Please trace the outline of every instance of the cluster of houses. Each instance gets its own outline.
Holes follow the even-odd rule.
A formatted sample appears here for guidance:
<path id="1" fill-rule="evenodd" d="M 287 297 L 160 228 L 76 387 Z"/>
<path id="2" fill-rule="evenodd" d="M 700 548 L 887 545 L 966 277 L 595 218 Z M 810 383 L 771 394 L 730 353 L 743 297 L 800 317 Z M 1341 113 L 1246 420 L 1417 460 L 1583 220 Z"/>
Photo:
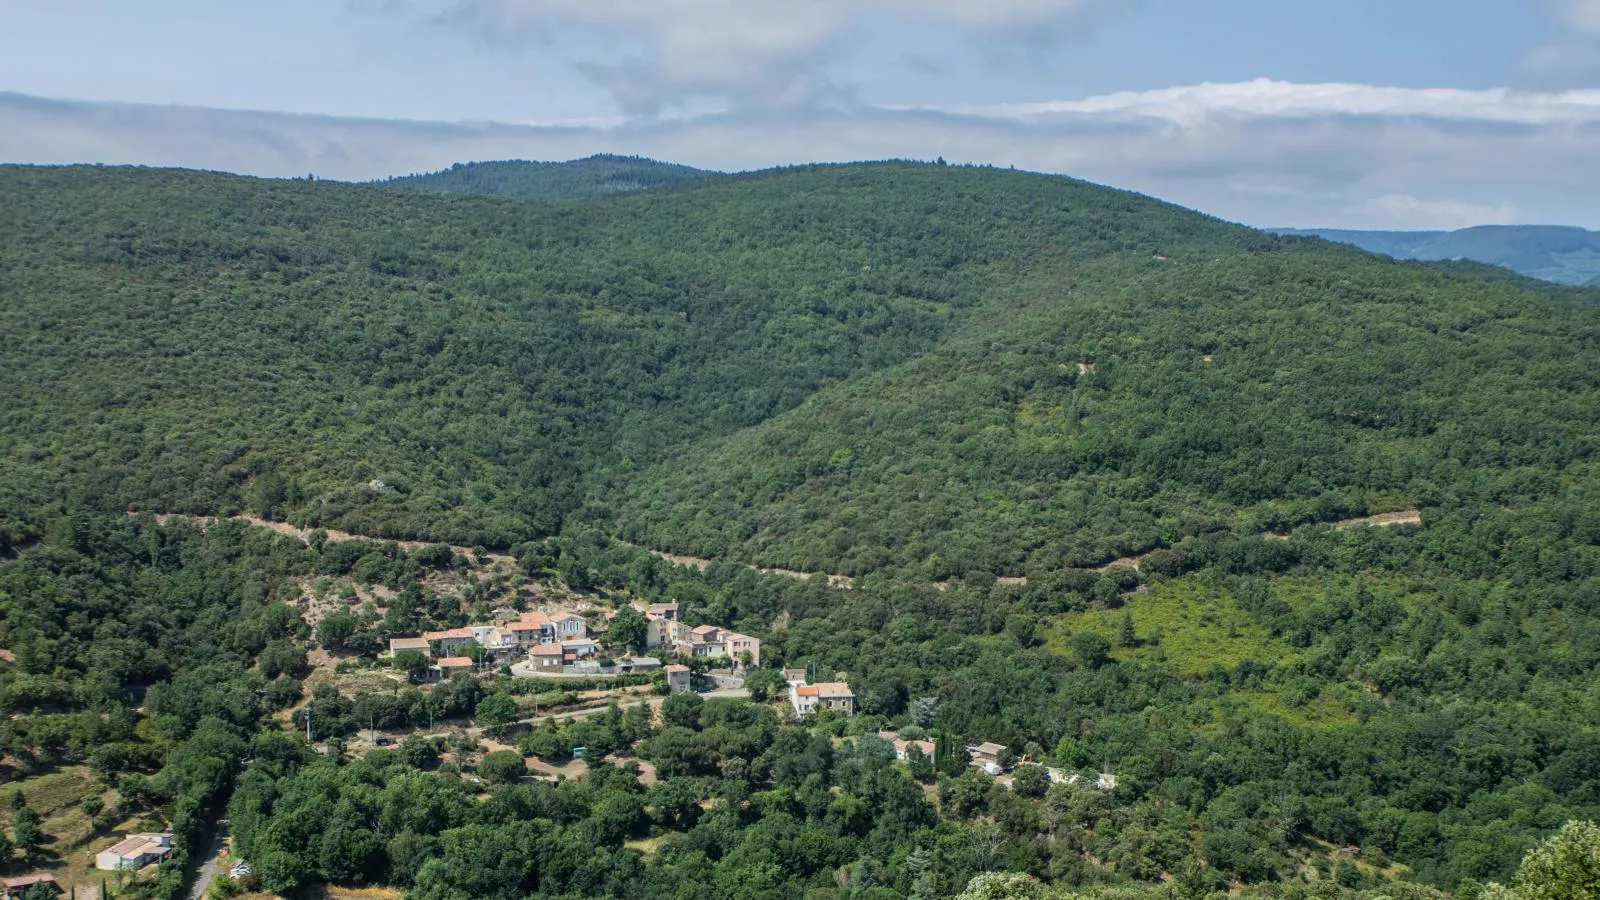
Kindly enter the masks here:
<path id="1" fill-rule="evenodd" d="M 426 632 L 419 637 L 393 638 L 390 642 L 390 654 L 417 650 L 430 660 L 430 673 L 436 678 L 446 678 L 457 672 L 471 672 L 477 667 L 471 652 L 481 648 L 483 661 L 489 664 L 528 660 L 538 669 L 558 671 L 597 654 L 597 645 L 588 635 L 587 623 L 581 615 L 569 610 L 515 612 L 506 610 L 516 618 L 506 616 L 493 624 L 468 626 L 440 631 Z"/>
<path id="2" fill-rule="evenodd" d="M 646 644 L 647 649 L 662 648 L 675 655 L 698 658 L 726 658 L 736 665 L 761 666 L 761 643 L 759 639 L 712 625 L 689 626 L 682 622 L 679 613 L 679 603 L 669 602 L 650 604 L 643 610 L 647 621 Z"/>
<path id="3" fill-rule="evenodd" d="M 588 634 L 587 622 L 575 611 L 560 609 L 518 612 L 508 609 L 494 624 L 474 625 L 389 640 L 390 655 L 406 651 L 418 651 L 430 661 L 429 674 L 433 679 L 444 679 L 457 672 L 472 672 L 481 666 L 526 661 L 536 674 L 606 674 L 595 661 L 598 645 Z M 712 625 L 689 626 L 680 620 L 678 603 L 657 603 L 643 609 L 647 620 L 646 647 L 679 656 L 710 659 L 725 658 L 737 665 L 760 666 L 761 648 L 760 639 Z M 621 660 L 616 670 L 636 672 L 661 668 L 661 661 L 652 655 Z"/>

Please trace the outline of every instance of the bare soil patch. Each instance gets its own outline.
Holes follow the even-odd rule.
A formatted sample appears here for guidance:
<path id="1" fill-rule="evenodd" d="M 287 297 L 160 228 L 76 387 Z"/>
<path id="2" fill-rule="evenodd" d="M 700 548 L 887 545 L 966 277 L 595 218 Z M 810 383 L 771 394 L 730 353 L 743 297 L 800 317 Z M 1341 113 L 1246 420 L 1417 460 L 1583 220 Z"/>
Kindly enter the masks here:
<path id="1" fill-rule="evenodd" d="M 642 548 L 652 555 L 678 565 L 703 571 L 713 563 L 712 559 L 679 554 L 674 554 L 647 548 Z M 817 574 L 781 568 L 752 566 L 748 565 L 746 567 L 764 574 L 793 578 L 799 580 L 809 580 Z M 830 586 L 850 589 L 854 587 L 854 577 L 840 574 L 828 573 L 826 577 Z M 621 542 L 628 546 L 638 546 Z"/>
<path id="2" fill-rule="evenodd" d="M 526 762 L 527 767 L 531 774 L 553 777 L 563 777 L 567 780 L 580 780 L 588 773 L 588 766 L 582 759 L 571 760 L 561 765 L 557 765 L 535 758 L 528 758 Z"/>
<path id="3" fill-rule="evenodd" d="M 1346 520 L 1335 523 L 1337 528 L 1368 527 L 1386 527 L 1405 524 L 1421 524 L 1422 519 L 1420 510 L 1416 509 L 1405 510 Z"/>
<path id="4" fill-rule="evenodd" d="M 365 541 L 382 542 L 391 542 L 410 553 L 437 542 L 410 540 L 395 540 L 351 533 L 335 529 L 321 529 L 329 542 Z M 236 515 L 228 518 L 263 528 L 309 543 L 311 535 L 316 529 L 299 528 L 288 523 L 271 521 L 259 517 L 246 515 Z M 470 548 L 448 544 L 453 552 L 472 558 L 483 559 L 494 567 L 513 570 L 517 567 L 514 557 L 502 554 L 487 554 L 481 557 L 476 556 Z M 163 524 L 176 520 L 188 520 L 204 529 L 218 523 L 219 519 L 214 516 L 197 516 L 174 513 L 160 513 L 155 515 L 156 522 Z M 130 511 L 129 515 L 136 515 L 136 511 Z"/>
<path id="5" fill-rule="evenodd" d="M 1331 522 L 1333 527 L 1340 530 L 1362 527 L 1390 527 L 1398 525 L 1419 525 L 1423 522 L 1420 510 L 1414 508 Z M 1290 535 L 1272 532 L 1263 532 L 1261 537 L 1267 540 L 1288 540 Z"/>

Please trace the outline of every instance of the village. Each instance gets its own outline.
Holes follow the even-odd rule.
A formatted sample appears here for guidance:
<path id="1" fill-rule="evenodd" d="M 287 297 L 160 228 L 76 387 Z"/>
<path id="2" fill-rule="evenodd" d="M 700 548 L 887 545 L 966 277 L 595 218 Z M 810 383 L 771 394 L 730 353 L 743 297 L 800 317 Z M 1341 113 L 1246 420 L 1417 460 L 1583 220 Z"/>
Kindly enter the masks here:
<path id="1" fill-rule="evenodd" d="M 480 620 L 453 627 L 390 637 L 375 659 L 316 652 L 306 686 L 329 684 L 356 696 L 399 683 L 426 690 L 439 690 L 463 678 L 488 686 L 543 683 L 563 702 L 541 704 L 537 692 L 531 710 L 521 705 L 513 720 L 489 729 L 476 713 L 468 725 L 440 723 L 444 728 L 365 728 L 345 738 L 313 740 L 316 751 L 360 756 L 413 737 L 460 746 L 447 754 L 459 760 L 465 778 L 486 753 L 509 747 L 517 734 L 556 723 L 574 723 L 610 709 L 639 707 L 658 720 L 664 699 L 683 694 L 705 699 L 748 699 L 775 707 L 784 721 L 825 723 L 835 742 L 876 738 L 891 746 L 897 763 L 931 766 L 941 750 L 925 728 L 881 722 L 857 728 L 858 700 L 846 673 L 818 673 L 811 667 L 764 668 L 762 639 L 713 624 L 689 624 L 680 603 L 597 597 L 527 584 Z M 38 871 L 0 879 L 0 899 L 66 894 L 108 897 L 113 890 L 150 877 L 175 849 L 171 828 L 108 833 L 84 848 L 84 860 L 67 872 Z M 953 747 L 961 767 L 979 770 L 1007 789 L 1020 765 L 1041 771 L 1046 782 L 1114 791 L 1117 778 L 1108 772 L 1087 775 L 1042 765 L 1043 760 L 1020 758 L 1005 744 L 982 740 Z M 225 830 L 219 832 L 191 896 L 203 898 L 216 878 L 230 884 L 250 884 L 252 865 L 234 856 Z M 584 746 L 567 749 L 564 761 L 526 755 L 527 781 L 581 779 L 587 770 Z M 313 623 L 330 614 L 310 595 L 307 619 Z M 303 704 L 305 735 L 313 737 L 309 703 Z M 629 747 L 610 753 L 614 762 L 629 758 Z M 764 683 L 754 697 L 746 680 Z"/>
<path id="2" fill-rule="evenodd" d="M 425 659 L 424 679 L 440 681 L 458 673 L 484 674 L 504 665 L 515 676 L 602 676 L 666 671 L 668 687 L 674 691 L 688 690 L 687 665 L 663 665 L 660 656 L 628 656 L 617 660 L 599 657 L 599 644 L 590 634 L 586 620 L 575 608 L 547 605 L 531 611 L 500 610 L 496 622 L 390 639 L 388 658 L 401 659 L 404 654 L 419 654 Z M 647 620 L 644 648 L 664 655 L 729 664 L 740 670 L 760 666 L 760 639 L 710 625 L 688 626 L 680 620 L 678 603 L 636 604 Z M 609 609 L 602 614 L 607 621 L 615 618 L 618 611 Z"/>

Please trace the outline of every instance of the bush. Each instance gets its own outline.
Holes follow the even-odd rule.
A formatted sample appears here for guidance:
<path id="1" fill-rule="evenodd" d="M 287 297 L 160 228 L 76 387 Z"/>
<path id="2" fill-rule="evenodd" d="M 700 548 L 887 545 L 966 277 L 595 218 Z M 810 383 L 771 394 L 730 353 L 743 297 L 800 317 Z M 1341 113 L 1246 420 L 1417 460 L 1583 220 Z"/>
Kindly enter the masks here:
<path id="1" fill-rule="evenodd" d="M 509 750 L 493 751 L 486 755 L 476 768 L 477 774 L 488 784 L 495 785 L 516 783 L 527 771 L 524 759 L 519 753 Z"/>

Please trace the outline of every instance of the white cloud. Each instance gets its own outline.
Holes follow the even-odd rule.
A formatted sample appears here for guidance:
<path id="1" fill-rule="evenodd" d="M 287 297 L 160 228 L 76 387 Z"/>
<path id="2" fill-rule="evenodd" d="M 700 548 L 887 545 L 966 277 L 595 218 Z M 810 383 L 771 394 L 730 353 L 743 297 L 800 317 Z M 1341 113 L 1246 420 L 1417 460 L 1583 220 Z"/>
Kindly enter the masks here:
<path id="1" fill-rule="evenodd" d="M 1554 0 L 1555 11 L 1564 24 L 1572 29 L 1593 34 L 1600 34 L 1600 0 Z"/>
<path id="2" fill-rule="evenodd" d="M 1572 33 L 1536 48 L 1523 60 L 1523 70 L 1530 83 L 1545 87 L 1595 84 L 1600 77 L 1600 0 L 1547 0 L 1547 4 L 1559 22 Z"/>
<path id="3" fill-rule="evenodd" d="M 827 78 L 826 65 L 846 51 L 862 28 L 879 15 L 934 22 L 987 39 L 1009 36 L 1033 40 L 1071 26 L 1092 11 L 1128 4 L 1132 0 L 994 0 L 978 3 L 962 0 L 459 0 L 441 20 L 473 28 L 496 43 L 512 44 L 531 39 L 542 40 L 552 51 L 569 53 L 579 70 L 614 93 L 624 110 L 652 113 L 697 98 L 710 98 L 735 105 L 800 106 L 846 95 Z"/>
<path id="4" fill-rule="evenodd" d="M 1352 209 L 1350 214 L 1359 220 L 1364 217 L 1371 227 L 1428 230 L 1453 230 L 1477 225 L 1494 224 L 1521 224 L 1522 218 L 1515 204 L 1507 202 L 1493 205 L 1447 200 L 1424 200 L 1408 194 L 1388 194 L 1365 201 Z"/>
<path id="5" fill-rule="evenodd" d="M 220 169 L 265 175 L 363 179 L 441 168 L 458 161 L 511 158 L 562 159 L 602 152 L 636 153 L 710 168 L 743 169 L 790 163 L 900 157 L 986 163 L 1068 174 L 1145 192 L 1235 220 L 1273 226 L 1440 227 L 1487 221 L 1535 221 L 1600 226 L 1600 183 L 1592 178 L 1593 160 L 1600 157 L 1600 92 L 1424 91 L 1364 86 L 1248 82 L 1119 94 L 1068 102 L 973 109 L 797 109 L 665 119 L 642 117 L 528 125 L 408 122 L 153 106 L 76 103 L 0 94 L 0 159 L 30 162 L 96 161 Z"/>
<path id="6" fill-rule="evenodd" d="M 1082 100 L 1006 105 L 970 109 L 975 114 L 1039 120 L 1055 115 L 1104 115 L 1152 118 L 1192 128 L 1219 117 L 1254 118 L 1313 118 L 1331 116 L 1415 117 L 1542 125 L 1600 121 L 1600 90 L 1573 90 L 1557 92 L 1529 92 L 1501 88 L 1482 90 L 1400 88 L 1346 83 L 1301 84 L 1259 79 L 1249 82 L 1181 86 L 1142 92 L 1121 92 Z"/>

